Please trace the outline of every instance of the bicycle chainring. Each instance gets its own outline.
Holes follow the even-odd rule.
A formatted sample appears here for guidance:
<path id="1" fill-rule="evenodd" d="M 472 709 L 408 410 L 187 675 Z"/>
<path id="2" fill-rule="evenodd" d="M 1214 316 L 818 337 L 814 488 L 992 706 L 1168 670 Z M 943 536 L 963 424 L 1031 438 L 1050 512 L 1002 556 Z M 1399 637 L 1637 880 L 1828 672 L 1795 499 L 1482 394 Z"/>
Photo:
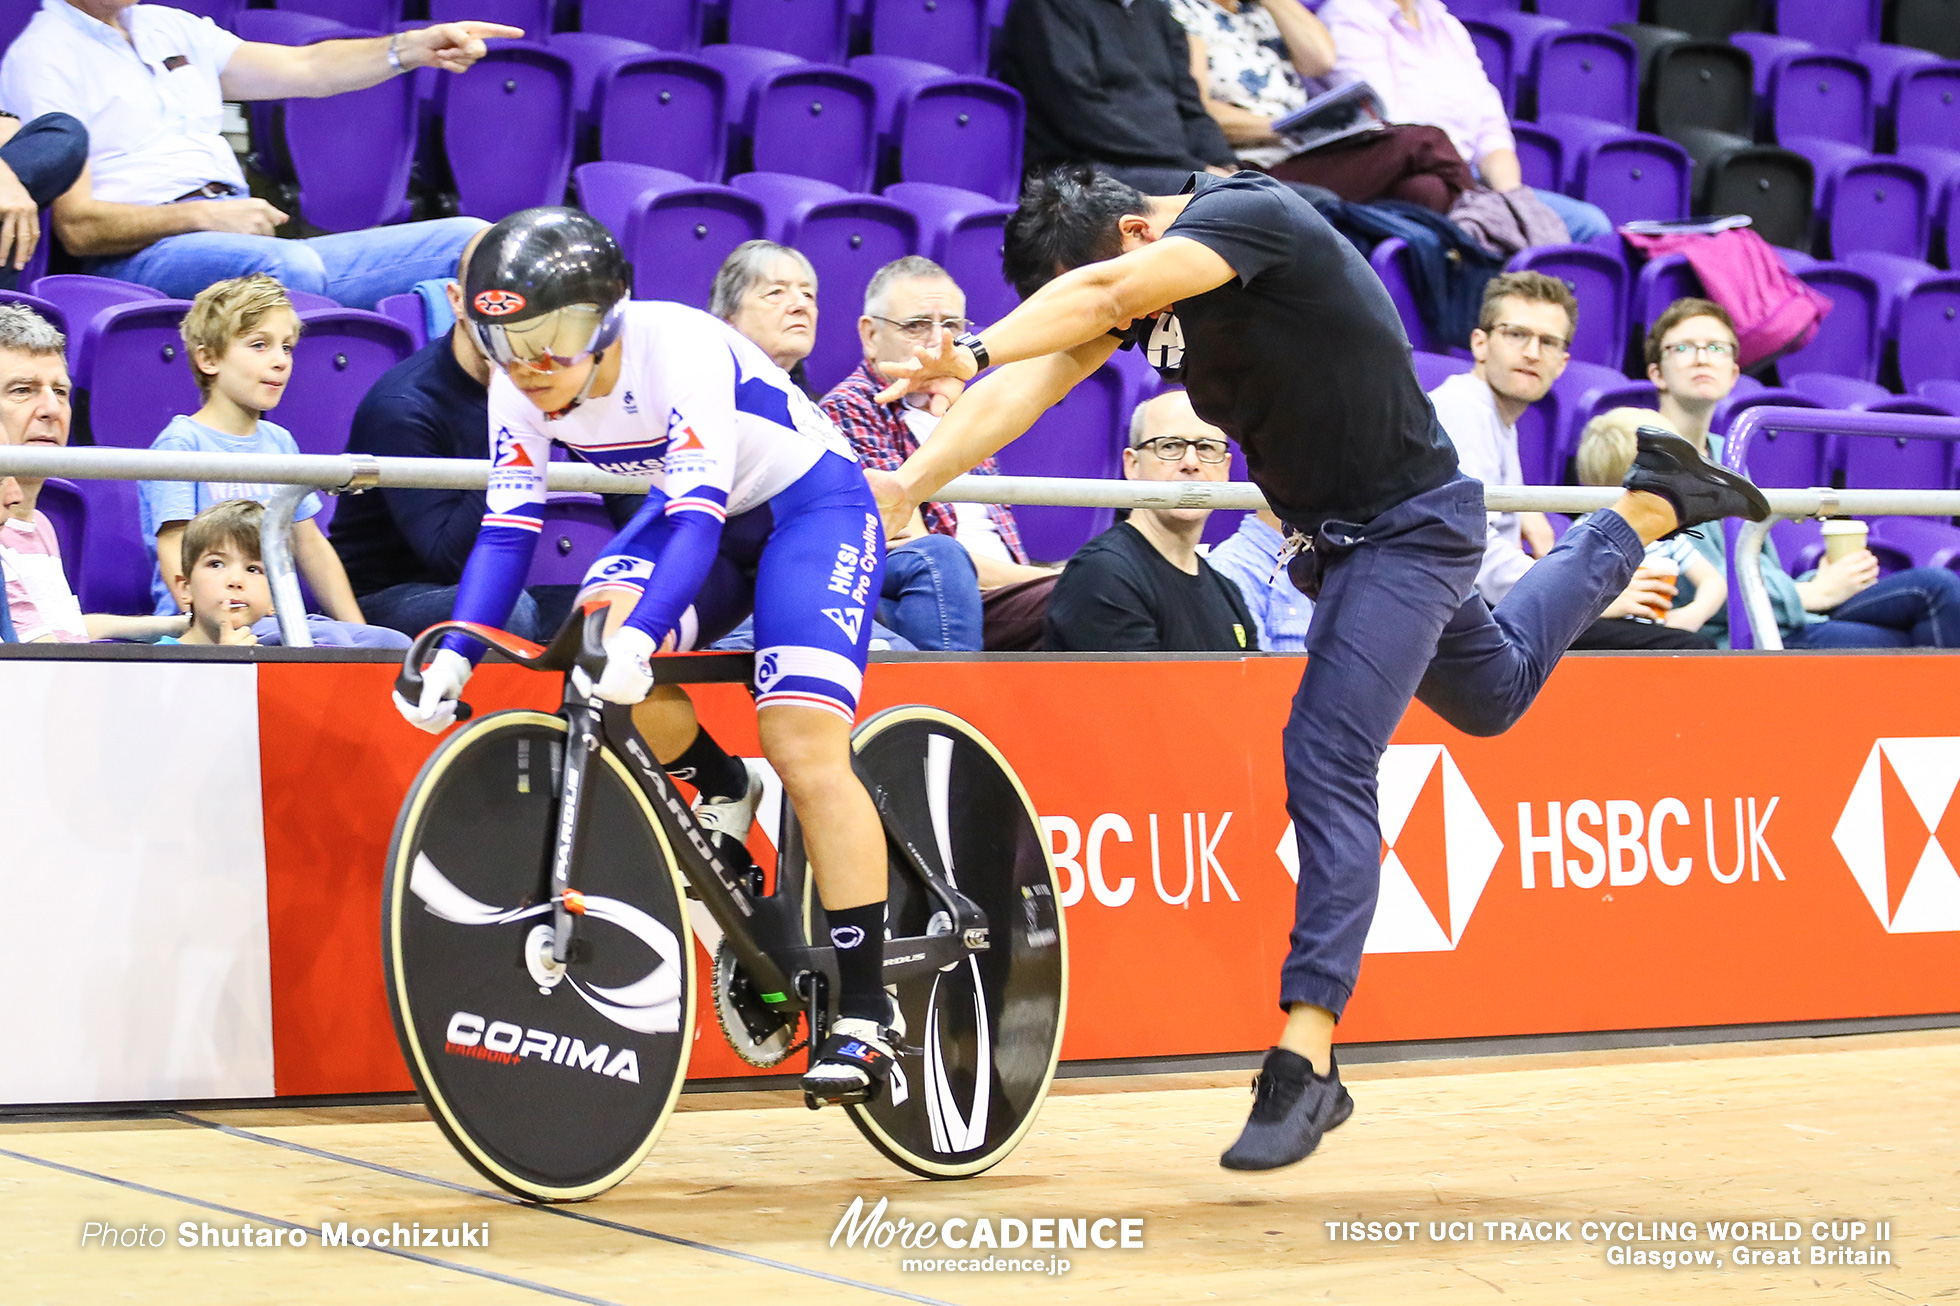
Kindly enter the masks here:
<path id="1" fill-rule="evenodd" d="M 724 938 L 716 948 L 713 970 L 714 1008 L 723 1035 L 736 1054 L 748 1064 L 762 1069 L 777 1066 L 805 1045 L 796 1036 L 799 1024 L 794 1007 L 784 1014 L 763 1003 L 746 975 L 741 970 L 728 940 Z"/>

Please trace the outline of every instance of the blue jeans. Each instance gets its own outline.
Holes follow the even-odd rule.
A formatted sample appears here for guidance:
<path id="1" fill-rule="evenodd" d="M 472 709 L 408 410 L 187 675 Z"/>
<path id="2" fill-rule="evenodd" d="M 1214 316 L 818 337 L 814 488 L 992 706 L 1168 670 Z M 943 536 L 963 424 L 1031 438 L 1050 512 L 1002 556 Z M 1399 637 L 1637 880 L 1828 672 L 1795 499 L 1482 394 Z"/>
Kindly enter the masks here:
<path id="1" fill-rule="evenodd" d="M 1282 738 L 1288 801 L 1298 847 L 1296 918 L 1281 976 L 1281 1006 L 1304 1001 L 1340 1015 L 1353 989 L 1377 901 L 1382 853 L 1376 780 L 1384 751 L 1412 698 L 1418 698 L 1459 730 L 1478 736 L 1503 733 L 1528 709 L 1559 657 L 1625 587 L 1645 552 L 1628 522 L 1610 511 L 1595 512 L 1566 533 L 1557 548 L 1525 574 L 1493 612 L 1473 588 L 1487 533 L 1480 484 L 1461 476 L 1444 486 L 1413 498 L 1363 524 L 1328 521 L 1293 568 L 1293 579 L 1317 601 L 1307 643 L 1308 663 Z"/>
<path id="2" fill-rule="evenodd" d="M 463 245 L 487 224 L 477 218 L 459 217 L 333 234 L 301 240 L 216 232 L 194 232 L 166 237 L 131 255 L 89 260 L 89 272 L 152 287 L 170 297 L 189 299 L 216 281 L 256 272 L 266 272 L 286 287 L 329 297 L 350 308 L 372 309 L 381 298 L 410 291 L 418 280 L 453 276 Z"/>
<path id="3" fill-rule="evenodd" d="M 75 182 L 88 158 L 88 133 L 82 124 L 70 115 L 50 112 L 24 124 L 0 148 L 0 162 L 4 162 L 35 201 L 44 210 Z M 16 289 L 19 274 L 10 255 L 0 267 L 0 289 Z M 51 239 L 51 232 L 44 215 L 41 239 Z"/>
<path id="4" fill-rule="evenodd" d="M 1807 625 L 1786 642 L 1791 646 L 1807 648 L 1870 649 L 1919 647 L 1960 648 L 1960 577 L 1945 568 L 1914 568 L 1885 577 L 1832 610 L 1828 621 Z"/>
<path id="5" fill-rule="evenodd" d="M 1552 191 L 1534 188 L 1534 193 L 1546 206 L 1554 211 L 1567 225 L 1572 243 L 1584 244 L 1614 231 L 1613 223 L 1603 210 L 1593 204 Z"/>
<path id="6" fill-rule="evenodd" d="M 458 587 L 424 582 L 408 582 L 358 597 L 362 613 L 369 624 L 386 627 L 414 637 L 435 623 L 451 619 Z M 530 593 L 521 591 L 503 628 L 517 636 L 537 642 L 549 641 L 557 627 L 542 628 L 538 603 Z"/>
<path id="7" fill-rule="evenodd" d="M 975 565 L 968 550 L 950 535 L 930 533 L 892 548 L 887 553 L 880 601 L 876 619 L 922 651 L 979 651 L 983 642 L 983 612 Z"/>

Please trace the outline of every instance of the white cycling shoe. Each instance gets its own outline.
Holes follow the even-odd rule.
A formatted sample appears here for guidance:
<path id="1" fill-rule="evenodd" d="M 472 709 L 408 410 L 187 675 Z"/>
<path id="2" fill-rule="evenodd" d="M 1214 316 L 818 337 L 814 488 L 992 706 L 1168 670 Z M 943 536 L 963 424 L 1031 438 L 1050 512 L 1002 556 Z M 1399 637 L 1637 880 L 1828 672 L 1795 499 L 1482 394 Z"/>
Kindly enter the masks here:
<path id="1" fill-rule="evenodd" d="M 742 759 L 748 778 L 748 789 L 740 799 L 717 799 L 697 800 L 693 810 L 696 821 L 707 833 L 724 841 L 724 847 L 731 848 L 745 846 L 763 790 L 762 775 Z"/>

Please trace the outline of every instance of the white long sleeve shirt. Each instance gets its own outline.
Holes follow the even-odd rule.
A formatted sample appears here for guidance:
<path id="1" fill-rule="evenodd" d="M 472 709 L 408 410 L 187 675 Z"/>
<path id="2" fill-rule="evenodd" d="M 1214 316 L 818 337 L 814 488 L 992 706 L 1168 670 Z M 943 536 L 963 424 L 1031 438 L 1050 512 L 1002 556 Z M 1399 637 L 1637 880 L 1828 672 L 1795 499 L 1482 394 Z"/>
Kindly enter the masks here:
<path id="1" fill-rule="evenodd" d="M 1462 473 L 1489 485 L 1514 486 L 1523 484 L 1516 427 L 1505 423 L 1497 411 L 1495 396 L 1487 382 L 1467 372 L 1450 377 L 1428 394 L 1442 426 L 1456 447 Z M 1531 558 L 1523 551 L 1518 516 L 1511 513 L 1492 513 L 1488 515 L 1486 545 L 1476 584 L 1479 593 L 1494 607 L 1531 565 Z"/>

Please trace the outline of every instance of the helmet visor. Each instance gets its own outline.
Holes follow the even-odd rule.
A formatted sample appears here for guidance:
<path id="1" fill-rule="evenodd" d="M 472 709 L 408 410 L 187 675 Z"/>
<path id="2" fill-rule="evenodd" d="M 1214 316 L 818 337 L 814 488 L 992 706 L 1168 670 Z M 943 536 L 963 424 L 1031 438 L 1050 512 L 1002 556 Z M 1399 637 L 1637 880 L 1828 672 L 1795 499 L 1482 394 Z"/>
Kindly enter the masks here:
<path id="1" fill-rule="evenodd" d="M 476 335 L 488 358 L 501 367 L 521 364 L 541 371 L 569 366 L 591 353 L 607 312 L 596 304 L 571 304 L 516 323 L 472 322 Z"/>

